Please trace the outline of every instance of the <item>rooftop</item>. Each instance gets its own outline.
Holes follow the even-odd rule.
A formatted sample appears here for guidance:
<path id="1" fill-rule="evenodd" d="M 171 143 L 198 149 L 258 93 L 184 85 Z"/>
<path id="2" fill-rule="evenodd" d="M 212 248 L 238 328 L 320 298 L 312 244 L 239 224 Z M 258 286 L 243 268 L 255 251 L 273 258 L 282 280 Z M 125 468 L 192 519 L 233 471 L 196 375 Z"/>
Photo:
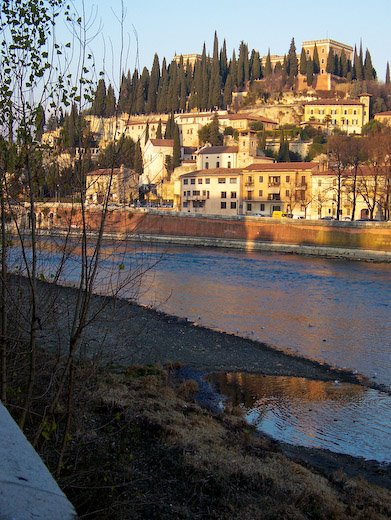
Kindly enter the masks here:
<path id="1" fill-rule="evenodd" d="M 211 146 L 202 149 L 197 153 L 200 155 L 207 155 L 218 154 L 233 153 L 237 153 L 238 151 L 238 146 Z"/>
<path id="2" fill-rule="evenodd" d="M 234 176 L 240 174 L 243 170 L 239 168 L 214 168 L 212 169 L 208 169 L 198 170 L 181 175 L 180 177 L 193 177 L 199 175 L 216 176 L 214 175 L 224 176 L 222 175 L 229 176 Z"/>
<path id="3" fill-rule="evenodd" d="M 314 168 L 318 166 L 318 163 L 312 162 L 281 162 L 277 163 L 264 163 L 252 164 L 242 170 L 247 171 L 260 171 L 264 172 L 267 171 L 288 171 L 309 170 Z"/>
<path id="4" fill-rule="evenodd" d="M 174 140 L 172 139 L 150 139 L 150 143 L 151 142 L 153 146 L 162 147 L 168 147 L 172 148 L 174 144 Z"/>
<path id="5" fill-rule="evenodd" d="M 318 99 L 320 100 L 316 100 L 304 103 L 305 106 L 312 106 L 333 105 L 338 105 L 336 106 L 345 105 L 363 105 L 363 101 L 362 103 L 359 99 L 321 99 L 323 100 Z"/>

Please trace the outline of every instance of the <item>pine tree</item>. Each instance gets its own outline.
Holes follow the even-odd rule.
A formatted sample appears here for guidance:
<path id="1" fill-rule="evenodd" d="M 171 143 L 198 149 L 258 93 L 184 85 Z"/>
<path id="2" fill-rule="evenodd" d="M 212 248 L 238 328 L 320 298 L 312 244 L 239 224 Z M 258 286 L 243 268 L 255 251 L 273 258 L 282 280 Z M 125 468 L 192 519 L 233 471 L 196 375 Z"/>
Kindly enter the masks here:
<path id="1" fill-rule="evenodd" d="M 156 133 L 156 139 L 162 139 L 162 126 L 161 119 L 159 119 L 159 121 Z"/>
<path id="2" fill-rule="evenodd" d="M 264 73 L 265 77 L 269 77 L 271 76 L 273 71 L 271 61 L 270 48 L 268 49 L 268 53 L 267 55 L 264 69 Z"/>
<path id="3" fill-rule="evenodd" d="M 307 60 L 306 53 L 304 48 L 302 48 L 300 59 L 300 67 L 299 65 L 300 74 L 305 75 L 307 71 Z"/>
<path id="4" fill-rule="evenodd" d="M 92 104 L 91 113 L 99 117 L 105 117 L 106 91 L 106 87 L 104 79 L 100 79 L 98 82 L 97 89 L 96 88 L 94 99 Z"/>
<path id="5" fill-rule="evenodd" d="M 141 149 L 140 140 L 138 140 L 136 144 L 134 160 L 134 169 L 136 173 L 141 174 L 143 173 L 143 164 L 142 153 Z"/>
<path id="6" fill-rule="evenodd" d="M 320 72 L 320 63 L 318 51 L 316 44 L 317 43 L 315 43 L 313 55 L 313 64 L 314 74 L 319 74 Z"/>
<path id="7" fill-rule="evenodd" d="M 390 84 L 391 83 L 390 76 L 390 67 L 389 62 L 387 62 L 386 71 L 385 82 L 386 84 Z"/>
<path id="8" fill-rule="evenodd" d="M 326 72 L 332 74 L 334 73 L 334 53 L 333 49 L 330 49 L 327 60 L 326 68 Z"/>
<path id="9" fill-rule="evenodd" d="M 366 49 L 366 52 L 364 66 L 364 78 L 366 81 L 370 81 L 376 79 L 376 72 L 373 66 L 371 57 L 370 53 L 368 49 Z"/>
<path id="10" fill-rule="evenodd" d="M 107 91 L 105 107 L 105 112 L 104 116 L 107 117 L 111 117 L 115 115 L 116 109 L 116 101 L 114 89 L 110 83 L 107 90 Z"/>
<path id="11" fill-rule="evenodd" d="M 174 169 L 179 166 L 180 166 L 181 162 L 181 154 L 180 137 L 179 128 L 178 124 L 174 123 L 173 132 L 173 152 L 172 165 Z"/>

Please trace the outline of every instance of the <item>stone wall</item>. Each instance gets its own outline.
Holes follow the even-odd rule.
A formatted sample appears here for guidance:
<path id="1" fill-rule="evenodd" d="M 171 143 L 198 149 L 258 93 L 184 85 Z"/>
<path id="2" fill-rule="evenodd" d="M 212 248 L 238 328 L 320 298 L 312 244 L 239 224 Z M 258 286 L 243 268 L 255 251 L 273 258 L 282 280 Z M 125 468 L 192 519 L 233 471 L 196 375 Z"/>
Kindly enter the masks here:
<path id="1" fill-rule="evenodd" d="M 160 211 L 146 211 L 127 208 L 114 208 L 109 210 L 106 225 L 106 232 L 125 235 L 130 234 L 186 237 L 202 237 L 229 240 L 236 240 L 280 244 L 288 244 L 300 246 L 329 247 L 391 252 L 391 223 L 375 222 L 353 222 L 319 221 L 262 218 L 252 217 L 220 217 L 184 214 Z M 64 230 L 69 229 L 75 231 L 81 226 L 80 208 L 65 204 L 42 205 L 37 216 L 37 221 L 42 229 L 56 228 Z M 86 218 L 89 230 L 98 231 L 100 221 L 100 208 L 91 206 L 87 210 Z"/>

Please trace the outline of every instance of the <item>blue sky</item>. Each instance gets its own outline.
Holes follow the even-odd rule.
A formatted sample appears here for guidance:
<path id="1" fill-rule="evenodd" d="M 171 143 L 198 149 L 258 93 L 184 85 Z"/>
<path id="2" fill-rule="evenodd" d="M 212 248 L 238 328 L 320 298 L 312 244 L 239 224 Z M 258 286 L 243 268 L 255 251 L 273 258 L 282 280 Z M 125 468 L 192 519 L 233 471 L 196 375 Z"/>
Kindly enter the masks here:
<path id="1" fill-rule="evenodd" d="M 367 46 L 371 53 L 373 63 L 381 80 L 385 77 L 386 62 L 391 60 L 391 36 L 390 25 L 391 5 L 388 0 L 373 0 L 369 2 L 362 0 L 327 0 L 317 3 L 312 0 L 249 0 L 242 2 L 235 0 L 198 0 L 194 2 L 167 0 L 123 0 L 126 15 L 124 26 L 125 50 L 124 68 L 133 70 L 136 65 L 151 67 L 154 53 L 158 53 L 160 60 L 165 56 L 169 61 L 174 54 L 201 52 L 204 40 L 208 51 L 212 52 L 214 30 L 217 30 L 220 44 L 226 39 L 229 55 L 242 39 L 252 48 L 260 51 L 261 55 L 266 54 L 270 46 L 271 54 L 286 54 L 293 36 L 299 53 L 303 40 L 330 38 L 355 46 L 362 39 L 364 51 Z M 121 14 L 121 0 L 85 0 L 85 12 L 96 14 L 96 22 L 101 24 L 102 30 L 92 43 L 97 67 L 106 69 L 111 77 L 113 72 L 117 76 L 121 43 L 119 22 L 115 19 Z M 138 63 L 137 59 L 135 32 L 138 38 Z M 77 7 L 82 0 L 73 0 Z"/>

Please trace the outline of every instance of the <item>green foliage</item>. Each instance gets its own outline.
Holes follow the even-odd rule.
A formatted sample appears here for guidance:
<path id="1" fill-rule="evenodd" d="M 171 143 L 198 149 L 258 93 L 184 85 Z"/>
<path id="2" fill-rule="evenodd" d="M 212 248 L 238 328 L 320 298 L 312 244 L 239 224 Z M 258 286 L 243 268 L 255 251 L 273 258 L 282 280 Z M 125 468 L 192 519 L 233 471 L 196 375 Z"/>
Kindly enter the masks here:
<path id="1" fill-rule="evenodd" d="M 117 142 L 112 142 L 100 152 L 97 161 L 98 168 L 118 168 L 122 165 L 129 168 L 134 168 L 135 162 L 135 153 L 136 151 L 135 142 L 129 137 L 122 136 Z"/>
<path id="2" fill-rule="evenodd" d="M 209 143 L 213 146 L 220 146 L 223 142 L 223 136 L 219 130 L 219 124 L 218 117 L 217 113 L 215 113 L 212 120 L 209 124 L 203 126 L 198 132 L 199 138 L 202 144 Z"/>
<path id="3" fill-rule="evenodd" d="M 319 74 L 320 70 L 320 63 L 319 56 L 316 44 L 315 43 L 314 49 L 312 61 L 313 61 L 313 70 L 314 74 Z"/>
<path id="4" fill-rule="evenodd" d="M 138 140 L 136 144 L 135 151 L 134 161 L 134 165 L 133 167 L 136 173 L 141 174 L 143 173 L 143 164 L 142 153 L 141 149 L 140 140 Z"/>
<path id="5" fill-rule="evenodd" d="M 386 71 L 385 82 L 388 86 L 391 82 L 390 77 L 390 66 L 388 60 L 387 62 Z"/>
<path id="6" fill-rule="evenodd" d="M 307 71 L 307 62 L 306 53 L 304 48 L 302 48 L 300 59 L 300 64 L 299 66 L 300 74 L 305 75 L 306 75 Z"/>
<path id="7" fill-rule="evenodd" d="M 173 152 L 172 163 L 173 169 L 177 168 L 181 163 L 181 151 L 180 140 L 179 127 L 175 122 L 174 130 L 173 141 Z"/>

